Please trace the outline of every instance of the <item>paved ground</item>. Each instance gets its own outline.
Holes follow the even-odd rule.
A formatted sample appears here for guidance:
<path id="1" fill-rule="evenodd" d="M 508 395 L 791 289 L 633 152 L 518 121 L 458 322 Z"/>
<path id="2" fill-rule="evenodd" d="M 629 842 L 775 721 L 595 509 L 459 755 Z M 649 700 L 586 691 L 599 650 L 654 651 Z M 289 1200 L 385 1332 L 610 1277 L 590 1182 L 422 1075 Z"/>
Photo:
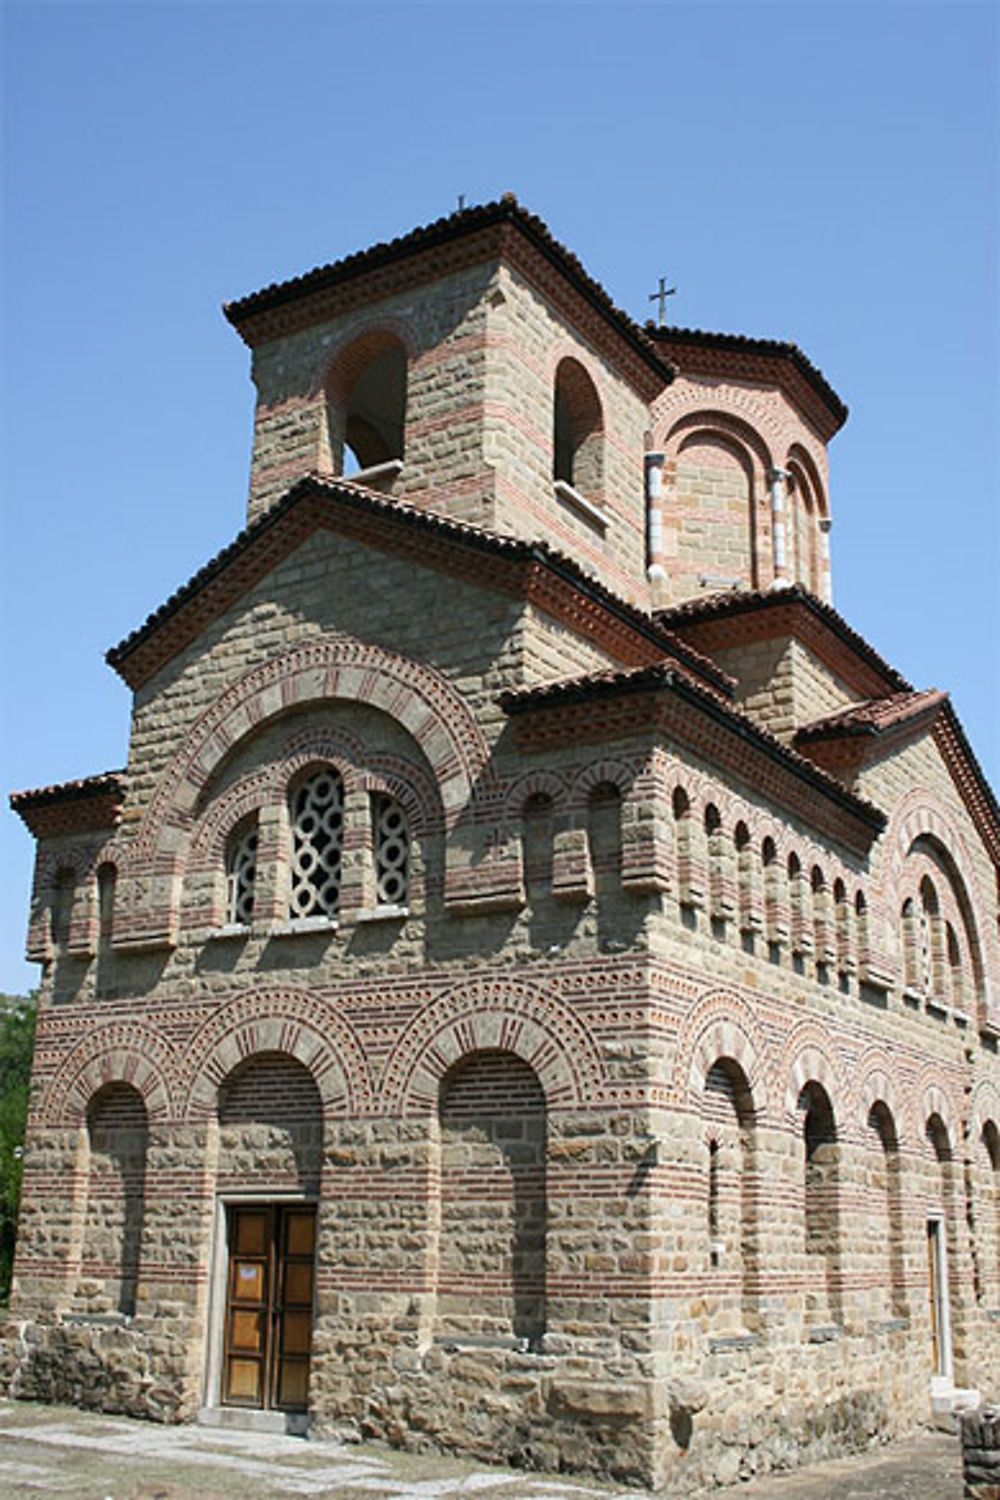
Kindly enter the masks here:
<path id="1" fill-rule="evenodd" d="M 167 1427 L 62 1408 L 0 1401 L 0 1500 L 35 1500 L 41 1496 L 75 1500 L 282 1500 L 286 1497 L 311 1497 L 315 1500 L 650 1500 L 646 1492 L 552 1476 L 533 1476 L 437 1456 L 406 1455 L 371 1445 L 342 1446 L 293 1438 L 188 1427 Z M 716 1500 L 942 1500 L 962 1500 L 958 1440 L 930 1432 L 908 1442 L 864 1456 L 820 1466 L 805 1474 L 777 1476 L 714 1493 Z"/>

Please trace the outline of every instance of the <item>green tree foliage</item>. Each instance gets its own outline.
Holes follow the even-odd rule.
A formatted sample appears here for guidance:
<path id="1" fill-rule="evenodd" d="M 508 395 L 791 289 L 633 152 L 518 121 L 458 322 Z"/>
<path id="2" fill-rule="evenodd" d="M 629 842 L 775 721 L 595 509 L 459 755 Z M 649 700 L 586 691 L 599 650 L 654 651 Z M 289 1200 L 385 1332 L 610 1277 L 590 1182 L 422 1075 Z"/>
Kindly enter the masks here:
<path id="1" fill-rule="evenodd" d="M 35 1027 L 35 994 L 25 997 L 0 994 L 0 1304 L 7 1302 L 10 1289 L 22 1171 L 21 1155 L 24 1138 Z"/>

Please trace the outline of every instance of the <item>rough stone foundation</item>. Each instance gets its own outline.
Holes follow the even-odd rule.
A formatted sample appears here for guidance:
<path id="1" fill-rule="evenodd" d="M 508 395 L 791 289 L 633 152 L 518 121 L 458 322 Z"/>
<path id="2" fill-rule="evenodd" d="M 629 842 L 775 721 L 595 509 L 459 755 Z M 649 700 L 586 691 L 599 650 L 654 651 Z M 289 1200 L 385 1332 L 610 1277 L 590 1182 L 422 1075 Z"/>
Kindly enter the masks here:
<path id="1" fill-rule="evenodd" d="M 982 1406 L 976 1413 L 963 1416 L 961 1427 L 965 1500 L 1000 1500 L 1000 1403 Z"/>

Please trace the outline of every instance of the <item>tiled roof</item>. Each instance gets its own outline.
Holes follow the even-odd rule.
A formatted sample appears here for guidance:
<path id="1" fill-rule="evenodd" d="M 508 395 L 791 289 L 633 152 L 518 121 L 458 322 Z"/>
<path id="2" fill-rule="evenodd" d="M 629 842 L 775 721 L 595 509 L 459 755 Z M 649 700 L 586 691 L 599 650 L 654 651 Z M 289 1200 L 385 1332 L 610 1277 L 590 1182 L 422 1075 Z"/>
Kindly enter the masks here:
<path id="1" fill-rule="evenodd" d="M 62 783 L 11 793 L 9 799 L 11 808 L 19 813 L 28 808 L 107 795 L 124 795 L 126 771 L 122 769 Z"/>
<path id="2" fill-rule="evenodd" d="M 37 838 L 89 832 L 114 828 L 118 821 L 125 794 L 126 771 L 112 771 L 90 777 L 10 794 L 10 805 Z"/>
<path id="3" fill-rule="evenodd" d="M 505 193 L 499 200 L 464 208 L 388 242 L 380 243 L 281 283 L 276 283 L 224 305 L 225 316 L 238 330 L 250 318 L 349 281 L 364 274 L 502 223 L 514 225 L 575 287 L 582 296 L 617 329 L 639 355 L 666 383 L 673 377 L 673 369 L 645 330 L 613 302 L 604 288 L 585 269 L 579 259 L 553 236 L 544 221 L 521 205 L 513 193 Z"/>
<path id="4" fill-rule="evenodd" d="M 797 743 L 839 735 L 848 736 L 873 735 L 881 733 L 938 708 L 947 701 L 947 694 L 934 688 L 921 691 L 903 692 L 854 704 L 834 713 L 800 727 L 795 736 Z"/>
<path id="5" fill-rule="evenodd" d="M 659 649 L 722 695 L 733 697 L 733 680 L 707 657 L 652 618 L 649 614 L 620 598 L 547 543 L 498 534 L 467 522 L 459 522 L 372 491 L 350 481 L 311 474 L 298 481 L 280 501 L 252 523 L 149 616 L 143 624 L 105 654 L 109 664 L 131 683 L 126 667 L 130 657 L 187 608 L 196 610 L 196 626 L 185 639 L 192 639 L 203 625 L 231 603 L 233 589 L 223 592 L 223 579 L 229 570 L 245 564 L 250 577 L 253 549 L 264 548 L 299 507 L 318 500 L 410 530 L 416 534 L 515 562 L 538 564 Z M 269 565 L 262 549 L 260 572 Z M 250 583 L 243 583 L 235 592 L 236 597 Z M 490 575 L 478 573 L 487 585 Z"/>
<path id="6" fill-rule="evenodd" d="M 731 731 L 757 746 L 798 778 L 807 782 L 876 831 L 884 828 L 886 819 L 881 810 L 850 792 L 834 777 L 780 741 L 734 705 L 723 702 L 696 683 L 686 674 L 677 673 L 668 662 L 626 671 L 606 670 L 500 695 L 500 704 L 508 714 L 514 716 L 564 704 L 594 700 L 606 696 L 634 694 L 660 689 L 672 689 L 717 719 L 723 720 Z"/>
<path id="7" fill-rule="evenodd" d="M 734 334 L 671 326 L 661 328 L 648 321 L 644 329 L 654 341 L 668 347 L 672 361 L 683 371 L 685 364 L 684 349 L 714 350 L 722 354 L 782 360 L 794 367 L 825 405 L 835 422 L 834 431 L 844 424 L 849 410 L 821 372 L 795 343 Z"/>
<path id="8" fill-rule="evenodd" d="M 686 624 L 695 625 L 751 612 L 776 611 L 790 603 L 802 606 L 821 622 L 883 679 L 887 688 L 897 693 L 913 693 L 913 686 L 894 668 L 829 604 L 821 600 L 800 584 L 762 590 L 733 589 L 689 600 L 675 606 L 655 612 L 655 618 L 668 629 L 682 631 Z"/>
<path id="9" fill-rule="evenodd" d="M 871 756 L 882 753 L 882 736 L 906 728 L 931 734 L 992 859 L 1000 866 L 1000 807 L 968 741 L 947 694 L 934 688 L 921 691 L 907 691 L 857 703 L 798 728 L 793 743 L 802 746 L 804 754 L 827 766 L 858 766 Z"/>

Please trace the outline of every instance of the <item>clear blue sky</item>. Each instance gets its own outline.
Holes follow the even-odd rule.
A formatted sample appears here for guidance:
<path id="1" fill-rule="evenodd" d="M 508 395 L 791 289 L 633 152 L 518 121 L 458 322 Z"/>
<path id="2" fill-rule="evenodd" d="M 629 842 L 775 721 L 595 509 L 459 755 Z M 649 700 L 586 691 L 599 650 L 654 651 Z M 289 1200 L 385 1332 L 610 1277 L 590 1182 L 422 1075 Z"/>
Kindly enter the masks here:
<path id="1" fill-rule="evenodd" d="M 126 758 L 130 694 L 101 658 L 243 525 L 252 419 L 248 353 L 220 315 L 220 303 L 450 213 L 460 192 L 475 203 L 514 189 L 630 313 L 643 320 L 659 274 L 679 286 L 670 314 L 684 325 L 793 340 L 819 365 L 852 410 L 831 451 L 835 604 L 916 685 L 947 687 L 993 786 L 1000 772 L 998 358 L 998 7 L 992 3 L 496 3 L 71 3 L 7 3 L 4 24 L 3 716 L 0 788 L 33 787 L 121 766 Z M 18 819 L 0 815 L 0 990 L 27 989 L 37 972 L 22 962 L 32 844 Z"/>

